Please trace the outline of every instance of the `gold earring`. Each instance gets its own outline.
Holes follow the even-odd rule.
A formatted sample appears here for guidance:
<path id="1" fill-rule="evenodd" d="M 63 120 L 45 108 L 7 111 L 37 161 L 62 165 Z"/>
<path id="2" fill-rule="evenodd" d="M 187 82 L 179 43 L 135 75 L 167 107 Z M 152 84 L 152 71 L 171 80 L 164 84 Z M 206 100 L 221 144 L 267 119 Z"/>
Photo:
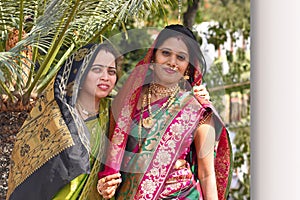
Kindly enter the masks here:
<path id="1" fill-rule="evenodd" d="M 189 67 L 188 67 L 184 74 L 184 77 L 182 77 L 186 80 L 189 80 L 190 76 L 189 78 Z"/>

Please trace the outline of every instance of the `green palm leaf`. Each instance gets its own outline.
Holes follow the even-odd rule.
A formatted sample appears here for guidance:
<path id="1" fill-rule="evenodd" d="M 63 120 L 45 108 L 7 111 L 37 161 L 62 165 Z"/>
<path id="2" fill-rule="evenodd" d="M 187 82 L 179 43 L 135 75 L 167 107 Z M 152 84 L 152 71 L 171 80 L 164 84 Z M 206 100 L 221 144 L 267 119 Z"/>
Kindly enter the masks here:
<path id="1" fill-rule="evenodd" d="M 172 2 L 169 0 L 150 0 L 146 1 L 140 0 L 38 0 L 0 0 L 0 35 L 1 39 L 0 46 L 0 85 L 1 93 L 8 97 L 13 101 L 15 93 L 21 94 L 21 101 L 27 103 L 33 93 L 40 93 L 56 74 L 62 64 L 73 51 L 91 41 L 98 41 L 105 31 L 109 30 L 133 17 L 142 17 L 158 10 L 162 8 L 164 4 Z M 11 49 L 5 51 L 5 47 L 9 32 L 14 29 L 20 30 L 17 39 L 18 43 Z M 31 69 L 26 80 L 22 80 L 22 75 L 24 75 L 24 68 Z M 24 51 L 28 51 L 29 46 L 32 56 L 30 59 L 24 56 Z M 22 37 L 22 29 L 27 32 L 26 37 Z M 9 78 L 8 74 L 15 74 Z M 38 62 L 38 68 L 35 66 Z"/>

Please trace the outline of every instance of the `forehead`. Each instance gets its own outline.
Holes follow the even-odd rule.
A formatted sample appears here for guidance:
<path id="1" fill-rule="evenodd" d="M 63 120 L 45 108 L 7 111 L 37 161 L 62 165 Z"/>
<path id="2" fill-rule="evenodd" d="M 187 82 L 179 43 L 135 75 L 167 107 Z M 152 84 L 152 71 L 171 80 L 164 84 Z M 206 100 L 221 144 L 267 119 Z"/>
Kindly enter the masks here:
<path id="1" fill-rule="evenodd" d="M 115 56 L 111 53 L 105 50 L 100 50 L 97 54 L 93 63 L 94 64 L 102 65 L 107 66 L 115 67 Z"/>
<path id="2" fill-rule="evenodd" d="M 173 37 L 166 39 L 162 44 L 162 45 L 157 48 L 161 49 L 166 48 L 176 52 L 180 52 L 188 54 L 188 48 L 187 46 L 181 38 L 177 37 Z"/>

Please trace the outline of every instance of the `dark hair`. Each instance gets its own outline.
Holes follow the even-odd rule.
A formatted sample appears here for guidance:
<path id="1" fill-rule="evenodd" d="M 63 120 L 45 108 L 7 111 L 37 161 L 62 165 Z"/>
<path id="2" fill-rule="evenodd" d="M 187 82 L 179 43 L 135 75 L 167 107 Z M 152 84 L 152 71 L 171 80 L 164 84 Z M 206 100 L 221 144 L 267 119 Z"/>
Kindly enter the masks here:
<path id="1" fill-rule="evenodd" d="M 157 50 L 163 43 L 163 42 L 169 38 L 174 37 L 180 37 L 187 46 L 189 53 L 190 59 L 189 61 L 191 66 L 189 69 L 189 73 L 190 79 L 188 80 L 190 84 L 192 84 L 194 80 L 194 76 L 196 63 L 198 60 L 202 75 L 203 77 L 206 71 L 206 63 L 203 55 L 200 49 L 200 47 L 193 32 L 188 28 L 182 25 L 178 24 L 174 24 L 172 25 L 166 26 L 159 34 L 157 37 L 155 47 L 154 45 L 153 56 L 154 56 Z"/>
<path id="2" fill-rule="evenodd" d="M 94 61 L 98 53 L 103 50 L 112 54 L 115 58 L 115 63 L 117 69 L 118 67 L 118 66 L 120 59 L 121 56 L 120 53 L 112 46 L 113 45 L 107 42 L 106 42 L 104 43 L 99 44 L 88 65 L 91 65 Z"/>

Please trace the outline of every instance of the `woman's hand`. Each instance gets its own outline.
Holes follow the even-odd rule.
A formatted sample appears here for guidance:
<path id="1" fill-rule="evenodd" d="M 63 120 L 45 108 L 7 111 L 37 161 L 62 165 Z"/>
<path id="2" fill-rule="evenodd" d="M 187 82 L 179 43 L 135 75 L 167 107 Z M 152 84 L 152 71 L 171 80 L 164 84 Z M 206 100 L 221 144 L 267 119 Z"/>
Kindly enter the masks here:
<path id="1" fill-rule="evenodd" d="M 200 104 L 204 104 L 209 102 L 210 101 L 210 97 L 209 93 L 204 85 L 199 85 L 201 86 L 194 86 L 193 88 L 193 92 L 196 98 Z"/>
<path id="2" fill-rule="evenodd" d="M 98 180 L 97 189 L 98 193 L 103 196 L 103 198 L 107 199 L 112 198 L 115 194 L 117 188 L 122 181 L 120 172 L 115 174 L 109 175 Z"/>

